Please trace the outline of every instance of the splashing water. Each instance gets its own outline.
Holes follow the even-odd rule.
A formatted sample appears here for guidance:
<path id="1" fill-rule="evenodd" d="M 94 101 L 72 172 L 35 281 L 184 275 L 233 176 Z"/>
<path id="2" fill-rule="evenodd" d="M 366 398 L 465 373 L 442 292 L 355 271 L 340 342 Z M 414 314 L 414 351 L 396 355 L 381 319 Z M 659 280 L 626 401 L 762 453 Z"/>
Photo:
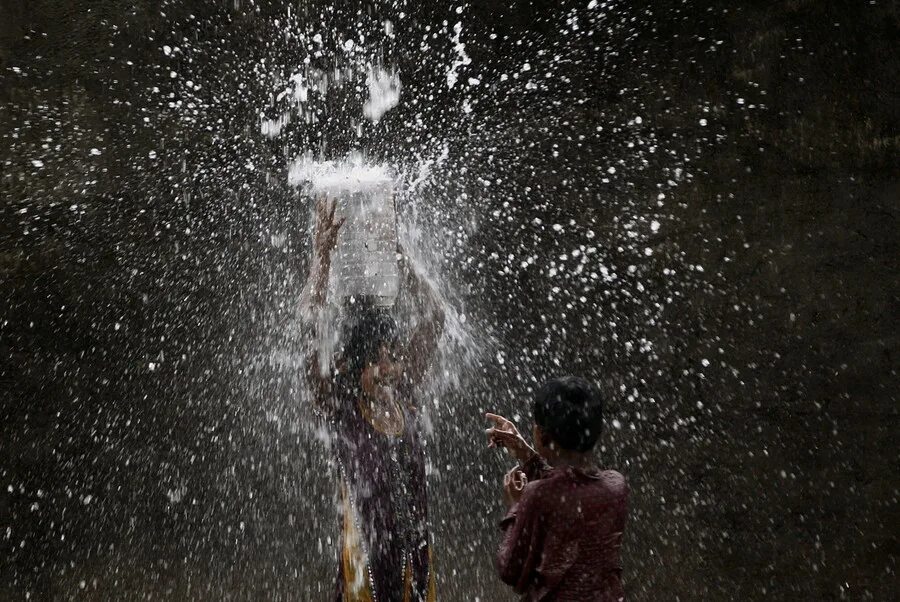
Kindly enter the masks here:
<path id="1" fill-rule="evenodd" d="M 439 293 L 437 298 L 446 321 L 445 335 L 440 341 L 438 353 L 441 370 L 428 384 L 424 396 L 435 400 L 435 404 L 426 406 L 426 425 L 431 426 L 429 409 L 436 409 L 439 394 L 460 386 L 462 377 L 470 372 L 477 358 L 483 355 L 486 338 L 479 339 L 470 332 L 465 317 L 450 300 L 459 298 L 451 293 L 451 287 L 439 271 L 440 248 L 435 245 L 435 240 L 417 221 L 417 216 L 428 208 L 422 208 L 421 198 L 416 195 L 415 188 L 429 176 L 428 170 L 433 161 L 419 167 L 410 187 L 397 189 L 397 195 L 408 200 L 407 211 L 402 214 L 399 225 L 401 246 L 414 271 Z M 362 195 L 394 195 L 394 185 L 411 179 L 398 173 L 396 168 L 383 164 L 367 163 L 361 153 L 355 152 L 343 160 L 315 160 L 307 153 L 293 161 L 288 172 L 288 182 L 302 190 L 306 197 L 323 196 L 334 199 L 347 199 Z M 321 362 L 331 357 L 338 345 L 339 322 L 347 318 L 340 313 L 341 306 L 334 301 L 348 294 L 335 282 L 339 280 L 341 244 L 339 240 L 333 269 L 329 297 L 332 301 L 320 327 L 322 335 L 320 354 Z M 411 307 L 400 305 L 398 318 L 407 326 L 417 318 Z M 291 363 L 291 370 L 302 364 L 302 358 L 298 358 L 299 363 Z M 346 205 L 339 204 L 345 214 L 348 209 Z M 360 214 L 356 219 L 372 219 Z M 344 217 L 339 211 L 335 217 Z"/>
<path id="2" fill-rule="evenodd" d="M 335 195 L 346 192 L 361 192 L 393 182 L 394 178 L 389 167 L 383 164 L 366 164 L 360 154 L 356 154 L 344 161 L 315 161 L 307 154 L 295 160 L 290 166 L 288 173 L 288 181 L 291 185 L 301 187 L 308 196 L 315 196 L 319 194 Z"/>
<path id="3" fill-rule="evenodd" d="M 681 372 L 693 388 L 711 368 L 680 353 L 684 294 L 709 285 L 702 261 L 667 238 L 679 218 L 678 189 L 698 177 L 691 164 L 716 142 L 716 110 L 702 103 L 692 108 L 704 126 L 688 136 L 673 134 L 665 120 L 669 90 L 652 88 L 637 29 L 667 22 L 665 16 L 647 17 L 615 2 L 565 3 L 523 26 L 513 14 L 487 21 L 467 6 L 432 8 L 397 2 L 358 11 L 327 5 L 182 6 L 164 1 L 166 15 L 143 46 L 126 39 L 116 48 L 124 64 L 107 83 L 118 131 L 95 130 L 90 137 L 72 123 L 101 119 L 81 97 L 39 106 L 39 118 L 23 121 L 15 149 L 30 170 L 25 195 L 73 221 L 94 210 L 129 236 L 103 241 L 110 277 L 91 286 L 113 290 L 126 301 L 93 304 L 89 321 L 123 350 L 119 357 L 92 356 L 125 383 L 113 392 L 134 405 L 100 404 L 87 415 L 99 425 L 111 460 L 79 473 L 66 487 L 73 495 L 90 495 L 71 520 L 53 522 L 54 541 L 64 541 L 59 570 L 68 574 L 108 561 L 99 579 L 114 582 L 120 566 L 144 567 L 143 553 L 157 564 L 133 570 L 142 588 L 171 568 L 153 559 L 158 545 L 190 566 L 209 563 L 211 575 L 247 576 L 241 593 L 262 582 L 285 594 L 320 599 L 332 570 L 334 512 L 326 434 L 312 416 L 303 378 L 301 294 L 310 254 L 309 196 L 354 192 L 389 182 L 395 187 L 399 239 L 415 268 L 437 289 L 447 320 L 435 365 L 422 391 L 428 426 L 428 473 L 442 600 L 505 599 L 489 567 L 496 510 L 495 479 L 504 460 L 482 451 L 480 416 L 492 408 L 527 423 L 527 397 L 539 381 L 561 372 L 581 372 L 611 390 L 609 459 L 674 424 L 695 424 L 697 417 L 678 408 L 666 374 Z M 90 549 L 115 550 L 98 559 L 72 543 L 87 523 L 110 536 Z M 130 53 L 149 44 L 159 48 L 135 91 Z M 123 491 L 138 477 L 145 486 L 122 502 L 95 493 Z M 159 460 L 147 461 L 146 442 L 166 442 Z M 205 594 L 214 598 L 231 586 L 211 578 Z M 48 173 L 69 168 L 74 175 L 49 184 Z M 141 336 L 122 342 L 114 338 L 140 328 Z M 173 534 L 170 542 L 158 544 L 158 530 Z M 415 318 L 398 307 L 405 328 Z M 177 579 L 188 599 L 191 579 Z M 646 460 L 636 453 L 632 465 L 638 470 Z M 108 200 L 128 198 L 127 209 Z M 75 391 L 73 408 L 87 396 Z M 48 228 L 37 219 L 25 228 Z"/>
<path id="4" fill-rule="evenodd" d="M 363 106 L 363 112 L 366 118 L 376 123 L 389 110 L 396 106 L 400 102 L 401 83 L 397 74 L 388 72 L 380 68 L 369 71 L 367 82 L 369 97 Z"/>

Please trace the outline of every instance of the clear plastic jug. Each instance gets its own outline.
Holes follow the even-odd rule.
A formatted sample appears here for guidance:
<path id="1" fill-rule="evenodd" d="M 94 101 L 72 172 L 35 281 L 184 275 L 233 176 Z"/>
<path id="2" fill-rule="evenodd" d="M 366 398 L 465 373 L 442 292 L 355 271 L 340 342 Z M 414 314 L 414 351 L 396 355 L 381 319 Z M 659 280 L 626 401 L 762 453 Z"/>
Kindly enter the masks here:
<path id="1" fill-rule="evenodd" d="M 336 202 L 335 219 L 346 218 L 339 232 L 335 248 L 332 254 L 329 293 L 331 299 L 341 302 L 350 297 L 367 297 L 378 306 L 389 307 L 393 305 L 399 292 L 398 243 L 396 216 L 392 181 L 387 180 L 363 186 L 332 189 L 327 192 L 328 200 Z"/>

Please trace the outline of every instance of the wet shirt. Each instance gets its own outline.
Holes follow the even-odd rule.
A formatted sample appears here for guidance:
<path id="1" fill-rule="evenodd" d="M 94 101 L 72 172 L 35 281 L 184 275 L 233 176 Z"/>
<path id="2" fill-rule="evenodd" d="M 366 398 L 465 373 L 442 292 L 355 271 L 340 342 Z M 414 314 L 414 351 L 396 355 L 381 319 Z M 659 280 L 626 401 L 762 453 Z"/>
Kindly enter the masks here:
<path id="1" fill-rule="evenodd" d="M 617 602 L 624 599 L 621 577 L 620 547 L 627 514 L 628 489 L 623 476 L 612 470 L 589 473 L 570 467 L 551 468 L 537 456 L 522 467 L 529 480 L 519 501 L 511 508 L 500 524 L 503 535 L 497 557 L 497 567 L 503 581 L 511 585 L 526 601 L 583 602 Z"/>

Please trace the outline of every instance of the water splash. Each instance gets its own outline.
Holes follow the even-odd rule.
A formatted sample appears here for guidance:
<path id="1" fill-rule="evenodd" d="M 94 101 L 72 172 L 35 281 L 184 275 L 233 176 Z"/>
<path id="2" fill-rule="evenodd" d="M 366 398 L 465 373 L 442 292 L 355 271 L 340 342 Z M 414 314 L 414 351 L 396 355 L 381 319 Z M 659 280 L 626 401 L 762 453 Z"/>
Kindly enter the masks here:
<path id="1" fill-rule="evenodd" d="M 108 360 L 131 387 L 120 392 L 135 408 L 85 403 L 85 392 L 69 404 L 102 425 L 112 460 L 78 474 L 70 485 L 86 495 L 103 479 L 109 491 L 127 491 L 132 478 L 147 485 L 120 507 L 96 497 L 52 533 L 74 541 L 72 524 L 100 524 L 111 533 L 137 515 L 152 517 L 184 491 L 170 522 L 179 557 L 255 554 L 266 560 L 264 576 L 290 574 L 301 592 L 317 597 L 331 542 L 333 512 L 321 472 L 329 470 L 301 380 L 303 328 L 297 305 L 309 255 L 308 193 L 364 184 L 387 173 L 397 182 L 401 241 L 418 270 L 438 288 L 448 318 L 437 365 L 425 393 L 433 428 L 430 452 L 437 538 L 458 579 L 442 577 L 446 599 L 498 599 L 487 575 L 495 487 L 464 478 L 472 507 L 455 507 L 462 474 L 474 476 L 499 459 L 485 457 L 471 434 L 485 408 L 525 415 L 524 397 L 540 378 L 559 371 L 576 371 L 625 386 L 612 409 L 615 445 L 634 445 L 649 430 L 682 418 L 662 377 L 678 334 L 671 310 L 685 292 L 704 283 L 699 261 L 665 237 L 678 218 L 677 188 L 696 177 L 689 164 L 713 142 L 717 112 L 707 107 L 703 132 L 686 137 L 667 131 L 665 92 L 621 75 L 644 72 L 634 15 L 614 3 L 560 7 L 529 22 L 541 31 L 523 33 L 470 16 L 464 7 L 432 11 L 398 2 L 361 14 L 335 6 L 244 6 L 238 16 L 214 3 L 186 8 L 164 2 L 167 17 L 156 24 L 154 61 L 142 60 L 141 85 L 132 86 L 131 41 L 116 48 L 121 65 L 104 64 L 118 136 L 98 127 L 89 134 L 71 124 L 96 122 L 92 105 L 76 94 L 38 107 L 16 125 L 14 155 L 24 163 L 21 182 L 31 213 L 21 219 L 27 237 L 73 223 L 96 211 L 128 237 L 104 239 L 109 252 L 86 263 L 114 266 L 93 290 L 114 290 L 122 299 L 90 304 L 88 346 L 122 350 L 121 357 L 93 356 L 99 366 Z M 116 555 L 157 545 L 153 522 L 124 529 Z M 135 432 L 170 446 L 155 456 L 132 444 Z M 346 158 L 361 148 L 366 157 L 348 167 Z M 185 524 L 202 524 L 205 530 L 182 535 Z M 290 570 L 267 561 L 291 559 Z M 70 178 L 54 179 L 59 169 L 70 169 Z"/>
<path id="2" fill-rule="evenodd" d="M 349 192 L 360 192 L 394 182 L 395 177 L 391 167 L 385 164 L 366 163 L 362 153 L 355 153 L 343 160 L 314 160 L 310 152 L 293 161 L 288 170 L 288 182 L 293 186 L 299 187 L 309 196 L 324 194 L 333 195 Z"/>
<path id="3" fill-rule="evenodd" d="M 366 80 L 370 96 L 363 106 L 363 115 L 373 122 L 378 122 L 387 111 L 395 107 L 400 102 L 401 82 L 397 72 L 389 72 L 379 67 L 370 70 Z"/>

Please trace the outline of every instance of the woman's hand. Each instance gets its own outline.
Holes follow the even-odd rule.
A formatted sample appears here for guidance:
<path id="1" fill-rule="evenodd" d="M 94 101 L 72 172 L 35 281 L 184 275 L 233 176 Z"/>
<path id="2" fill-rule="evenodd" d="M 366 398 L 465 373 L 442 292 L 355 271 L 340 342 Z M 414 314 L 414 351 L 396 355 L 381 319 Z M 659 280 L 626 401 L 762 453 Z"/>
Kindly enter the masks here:
<path id="1" fill-rule="evenodd" d="M 318 198 L 316 202 L 316 223 L 314 243 L 315 259 L 318 263 L 313 263 L 313 270 L 310 277 L 310 294 L 309 299 L 313 307 L 318 307 L 324 304 L 330 268 L 331 252 L 335 247 L 339 230 L 344 223 L 345 218 L 335 221 L 336 200 L 329 203 L 325 196 Z"/>
<path id="2" fill-rule="evenodd" d="M 509 508 L 518 502 L 527 483 L 527 478 L 524 472 L 517 466 L 504 475 L 503 483 L 504 489 L 504 498 Z"/>
<path id="3" fill-rule="evenodd" d="M 489 441 L 489 447 L 505 447 L 522 465 L 537 453 L 531 448 L 522 436 L 513 422 L 501 416 L 491 413 L 486 413 L 486 418 L 494 423 L 493 427 L 486 429 Z"/>
<path id="4" fill-rule="evenodd" d="M 325 196 L 317 198 L 316 209 L 317 220 L 315 232 L 315 246 L 316 252 L 320 258 L 329 257 L 336 244 L 339 229 L 343 224 L 346 218 L 342 218 L 335 223 L 336 200 L 329 202 Z"/>

